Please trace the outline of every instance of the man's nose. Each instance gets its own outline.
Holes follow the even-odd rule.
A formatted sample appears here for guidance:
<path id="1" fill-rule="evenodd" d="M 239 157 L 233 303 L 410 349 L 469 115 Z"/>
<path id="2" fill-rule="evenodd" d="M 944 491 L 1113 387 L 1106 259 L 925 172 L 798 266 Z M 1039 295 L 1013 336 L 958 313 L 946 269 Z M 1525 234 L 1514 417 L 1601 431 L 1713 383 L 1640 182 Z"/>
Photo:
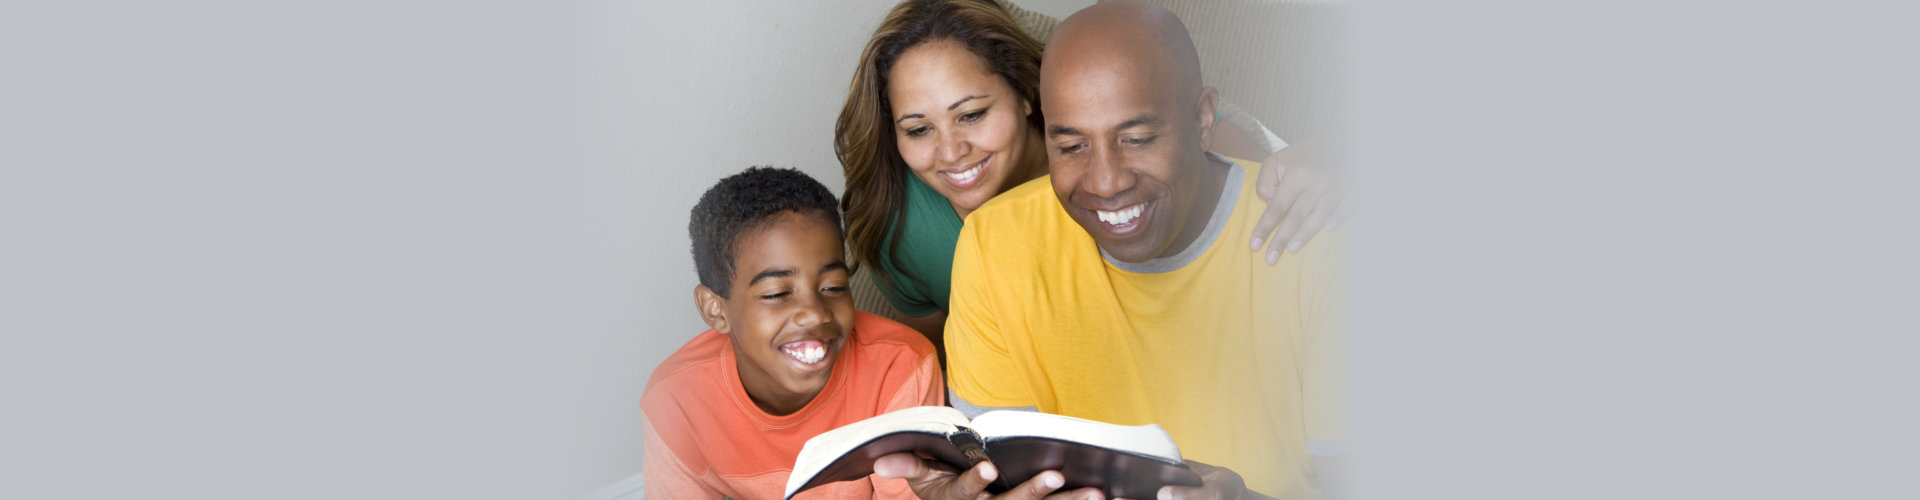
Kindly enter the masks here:
<path id="1" fill-rule="evenodd" d="M 1085 189 L 1088 193 L 1104 198 L 1111 198 L 1133 187 L 1137 179 L 1132 170 L 1126 167 L 1122 158 L 1113 152 L 1111 147 L 1095 146 L 1088 164 L 1088 169 L 1084 183 Z"/>

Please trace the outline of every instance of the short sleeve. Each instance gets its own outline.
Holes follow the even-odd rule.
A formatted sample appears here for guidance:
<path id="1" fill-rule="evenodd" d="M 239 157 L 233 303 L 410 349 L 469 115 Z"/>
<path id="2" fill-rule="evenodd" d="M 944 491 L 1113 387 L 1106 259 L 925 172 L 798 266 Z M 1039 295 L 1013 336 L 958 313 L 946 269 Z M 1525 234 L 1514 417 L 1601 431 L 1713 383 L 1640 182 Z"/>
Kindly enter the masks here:
<path id="1" fill-rule="evenodd" d="M 646 495 L 655 498 L 720 499 L 723 495 L 702 483 L 674 453 L 649 422 L 643 422 L 643 466 Z"/>
<path id="2" fill-rule="evenodd" d="M 994 304 L 989 277 L 992 272 L 982 250 L 979 228 L 993 223 L 965 225 L 955 249 L 951 306 L 945 328 L 945 340 L 948 358 L 949 386 L 956 395 L 974 405 L 997 407 L 1037 406 L 1033 396 L 1007 347 L 1007 343 L 995 313 L 1002 310 Z"/>
<path id="3" fill-rule="evenodd" d="M 940 406 L 945 404 L 945 393 L 941 370 L 939 366 L 938 357 L 930 354 L 924 357 L 909 378 L 889 400 L 884 409 L 885 412 L 920 406 Z"/>

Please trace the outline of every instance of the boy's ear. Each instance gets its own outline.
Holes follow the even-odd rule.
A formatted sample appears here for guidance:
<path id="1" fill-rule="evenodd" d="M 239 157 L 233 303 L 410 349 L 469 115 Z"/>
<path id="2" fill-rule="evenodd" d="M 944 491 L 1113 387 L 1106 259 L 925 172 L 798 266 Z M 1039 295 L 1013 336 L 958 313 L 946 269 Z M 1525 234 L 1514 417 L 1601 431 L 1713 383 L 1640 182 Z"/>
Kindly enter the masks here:
<path id="1" fill-rule="evenodd" d="M 704 322 L 712 329 L 722 334 L 730 334 L 731 328 L 725 313 L 725 307 L 726 298 L 719 295 L 705 285 L 698 285 L 695 290 L 696 305 Z"/>

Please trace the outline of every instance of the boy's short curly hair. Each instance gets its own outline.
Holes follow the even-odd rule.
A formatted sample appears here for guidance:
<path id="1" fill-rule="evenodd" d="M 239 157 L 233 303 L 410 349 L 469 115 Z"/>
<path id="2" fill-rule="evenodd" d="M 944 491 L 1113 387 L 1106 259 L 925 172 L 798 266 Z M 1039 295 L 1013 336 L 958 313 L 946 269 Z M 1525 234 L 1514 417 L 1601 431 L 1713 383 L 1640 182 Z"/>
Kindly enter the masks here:
<path id="1" fill-rule="evenodd" d="M 705 192 L 692 210 L 689 226 L 694 261 L 700 283 L 722 297 L 729 297 L 729 285 L 733 276 L 737 242 L 740 236 L 766 222 L 771 217 L 787 210 L 820 217 L 835 228 L 837 238 L 845 239 L 836 197 L 825 186 L 799 170 L 756 165 L 740 173 L 725 178 Z"/>

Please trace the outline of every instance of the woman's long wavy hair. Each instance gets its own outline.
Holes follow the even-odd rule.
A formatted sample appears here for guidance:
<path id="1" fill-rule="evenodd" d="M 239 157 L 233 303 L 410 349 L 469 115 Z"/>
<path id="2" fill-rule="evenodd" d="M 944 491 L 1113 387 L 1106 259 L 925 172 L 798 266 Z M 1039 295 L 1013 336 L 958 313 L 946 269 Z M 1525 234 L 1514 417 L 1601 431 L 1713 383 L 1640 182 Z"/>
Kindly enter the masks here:
<path id="1" fill-rule="evenodd" d="M 884 19 L 864 49 L 835 128 L 835 152 L 843 166 L 846 184 L 841 203 L 846 221 L 848 243 L 858 263 L 876 264 L 883 249 L 886 232 L 902 216 L 909 168 L 897 149 L 886 77 L 892 67 L 906 50 L 927 42 L 951 40 L 963 44 L 1032 106 L 1028 121 L 1034 131 L 1043 127 L 1038 90 L 1042 43 L 1022 30 L 1002 6 L 991 0 L 906 0 L 897 5 Z M 874 273 L 891 282 L 885 272 L 875 268 Z"/>

